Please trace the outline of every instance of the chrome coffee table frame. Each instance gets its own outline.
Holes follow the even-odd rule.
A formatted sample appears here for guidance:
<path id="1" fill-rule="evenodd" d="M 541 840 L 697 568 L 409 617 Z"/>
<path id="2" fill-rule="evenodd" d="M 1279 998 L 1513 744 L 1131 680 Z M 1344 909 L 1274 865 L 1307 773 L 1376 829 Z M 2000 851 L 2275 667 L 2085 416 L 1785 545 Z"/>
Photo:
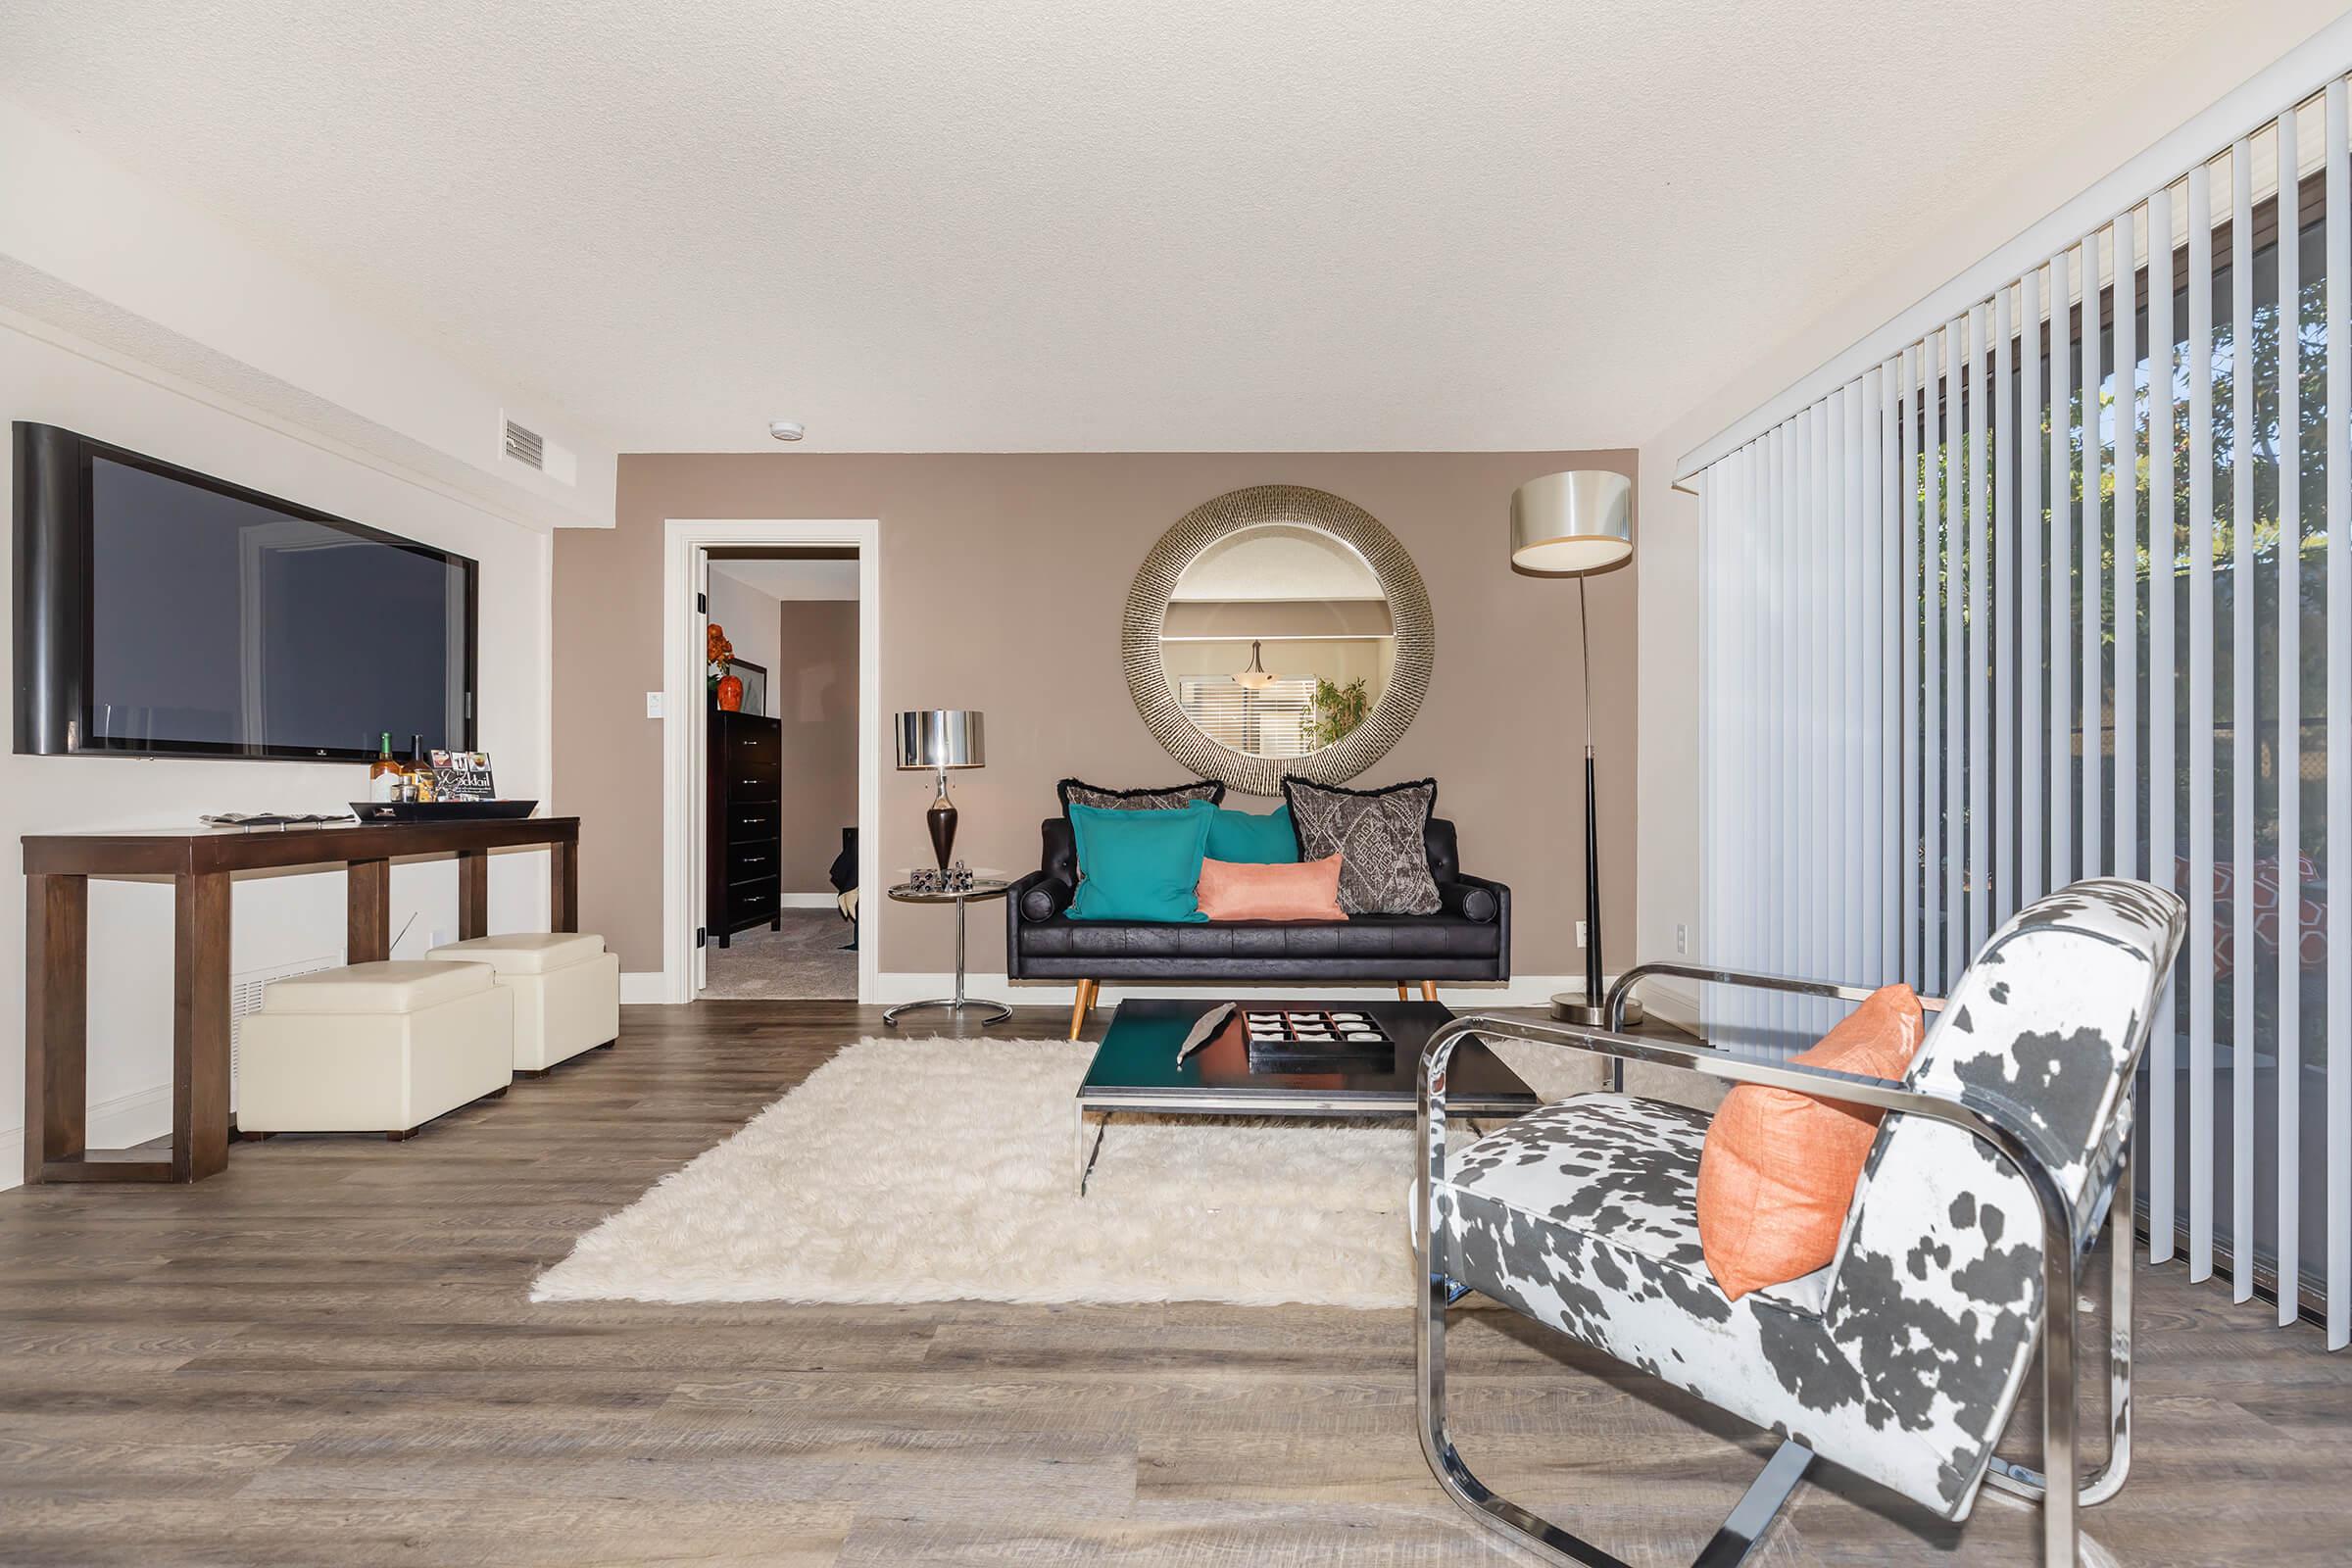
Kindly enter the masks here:
<path id="1" fill-rule="evenodd" d="M 887 889 L 890 899 L 910 904 L 954 904 L 956 914 L 956 961 L 953 997 L 909 1002 L 888 1008 L 883 1015 L 884 1025 L 895 1027 L 903 1014 L 923 1009 L 947 1009 L 959 1014 L 967 1009 L 986 1009 L 979 1021 L 984 1028 L 1010 1018 L 1011 1007 L 1000 1002 L 965 997 L 966 956 L 966 905 L 1004 897 L 1011 883 L 1000 878 L 980 878 L 969 889 L 957 892 L 920 891 L 907 882 Z"/>

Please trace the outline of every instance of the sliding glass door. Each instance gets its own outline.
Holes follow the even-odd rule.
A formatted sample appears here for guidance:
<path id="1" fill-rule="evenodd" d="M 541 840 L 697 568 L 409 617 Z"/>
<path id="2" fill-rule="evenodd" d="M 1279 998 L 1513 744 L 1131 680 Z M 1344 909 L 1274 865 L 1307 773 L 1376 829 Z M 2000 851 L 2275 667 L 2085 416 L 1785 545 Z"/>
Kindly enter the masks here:
<path id="1" fill-rule="evenodd" d="M 2276 1292 L 2284 1322 L 2302 1298 L 2324 1304 L 2334 1344 L 2352 1339 L 2352 891 L 2330 849 L 2352 843 L 2352 740 L 2329 721 L 2352 712 L 2352 157 L 2340 79 L 1920 335 L 1847 385 L 1704 469 L 1706 956 L 1724 964 L 1950 989 L 1984 939 L 2026 901 L 2082 876 L 2138 876 L 2181 892 L 2191 925 L 2140 1084 L 2140 1197 L 2155 1255 L 2226 1277 L 2237 1297 Z M 1752 1050 L 1788 1050 L 1827 1023 L 1805 1007 L 1710 1001 L 1712 1025 Z"/>

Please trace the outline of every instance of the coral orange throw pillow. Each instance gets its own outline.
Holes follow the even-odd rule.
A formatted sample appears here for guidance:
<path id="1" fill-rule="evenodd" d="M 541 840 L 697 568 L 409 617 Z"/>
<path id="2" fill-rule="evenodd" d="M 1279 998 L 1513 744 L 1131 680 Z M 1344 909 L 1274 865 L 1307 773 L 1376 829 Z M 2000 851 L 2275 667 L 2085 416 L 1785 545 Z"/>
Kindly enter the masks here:
<path id="1" fill-rule="evenodd" d="M 1344 856 L 1335 854 L 1318 860 L 1293 863 L 1259 864 L 1204 859 L 1197 891 L 1198 906 L 1209 920 L 1341 920 L 1348 918 L 1336 900 Z"/>
<path id="2" fill-rule="evenodd" d="M 1729 1092 L 1705 1135 L 1696 1192 L 1696 1216 L 1705 1261 L 1726 1296 L 1735 1300 L 1751 1291 L 1798 1278 L 1830 1263 L 1880 1120 L 1880 1110 L 1749 1083 Z M 1880 989 L 1794 1062 L 1877 1078 L 1901 1080 L 1923 1037 L 1923 1008 L 1910 986 L 1897 984 Z"/>

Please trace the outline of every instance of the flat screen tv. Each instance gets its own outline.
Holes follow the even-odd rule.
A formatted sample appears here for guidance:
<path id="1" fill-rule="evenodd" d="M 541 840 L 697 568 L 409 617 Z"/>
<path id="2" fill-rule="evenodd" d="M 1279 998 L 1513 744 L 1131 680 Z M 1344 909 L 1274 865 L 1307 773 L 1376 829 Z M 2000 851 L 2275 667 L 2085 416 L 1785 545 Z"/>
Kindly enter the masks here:
<path id="1" fill-rule="evenodd" d="M 15 749 L 20 754 L 367 760 L 386 732 L 402 754 L 416 735 L 430 749 L 474 750 L 475 562 L 49 425 L 15 423 Z"/>

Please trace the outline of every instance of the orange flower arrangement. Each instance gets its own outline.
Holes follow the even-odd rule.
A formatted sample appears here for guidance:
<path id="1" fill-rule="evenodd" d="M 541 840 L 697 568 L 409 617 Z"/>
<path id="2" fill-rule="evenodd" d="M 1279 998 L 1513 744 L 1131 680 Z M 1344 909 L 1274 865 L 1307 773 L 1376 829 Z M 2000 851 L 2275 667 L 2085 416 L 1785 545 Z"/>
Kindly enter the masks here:
<path id="1" fill-rule="evenodd" d="M 731 673 L 733 649 L 720 624 L 713 622 L 707 627 L 707 657 L 710 690 L 713 704 L 723 710 L 734 711 L 739 710 L 743 692 L 743 682 Z"/>

